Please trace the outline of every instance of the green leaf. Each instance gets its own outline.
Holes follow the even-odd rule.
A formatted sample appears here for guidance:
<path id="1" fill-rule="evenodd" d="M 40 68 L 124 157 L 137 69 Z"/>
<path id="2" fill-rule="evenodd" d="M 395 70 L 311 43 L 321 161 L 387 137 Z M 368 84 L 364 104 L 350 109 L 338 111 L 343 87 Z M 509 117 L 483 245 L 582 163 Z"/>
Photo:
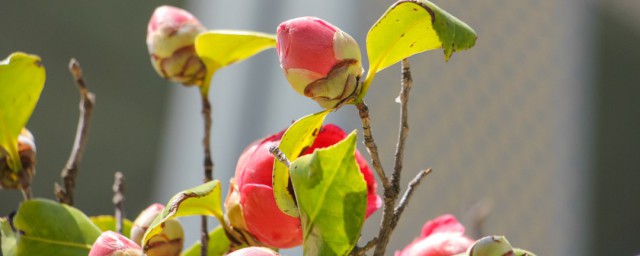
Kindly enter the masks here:
<path id="1" fill-rule="evenodd" d="M 347 255 L 353 248 L 359 238 L 365 217 L 367 202 L 367 187 L 364 179 L 355 160 L 356 133 L 354 130 L 348 137 L 331 147 L 316 150 L 313 154 L 300 157 L 291 164 L 291 176 L 300 211 L 304 242 L 303 247 L 304 255 Z"/>
<path id="2" fill-rule="evenodd" d="M 309 115 L 299 119 L 292 124 L 283 135 L 279 145 L 280 149 L 290 161 L 294 161 L 308 148 L 312 145 L 325 119 L 329 112 L 329 110 L 324 111 Z M 298 209 L 290 189 L 289 168 L 276 159 L 274 161 L 272 185 L 276 202 L 279 208 L 286 214 L 293 217 L 299 217 Z"/>
<path id="3" fill-rule="evenodd" d="M 6 218 L 0 218 L 0 242 L 1 254 L 5 256 L 16 256 L 16 235 L 13 231 L 9 222 Z"/>
<path id="4" fill-rule="evenodd" d="M 200 215 L 209 216 L 213 216 L 222 222 L 224 221 L 222 210 L 222 206 L 220 182 L 216 179 L 191 189 L 183 191 L 172 197 L 161 214 L 159 214 L 149 227 L 144 236 L 141 243 L 146 252 L 149 240 L 154 236 L 162 232 L 164 222 L 168 220 L 180 217 Z"/>
<path id="5" fill-rule="evenodd" d="M 101 233 L 100 229 L 92 223 L 89 218 L 76 208 L 49 200 L 43 199 L 34 199 L 23 202 L 20 206 L 14 219 L 14 224 L 19 233 L 17 247 L 17 255 L 63 255 L 67 256 L 78 255 L 84 256 L 88 254 L 94 242 Z"/>
<path id="6" fill-rule="evenodd" d="M 114 216 L 108 215 L 101 215 L 97 216 L 93 216 L 89 218 L 102 232 L 107 231 L 112 231 L 116 232 L 116 221 Z M 133 225 L 132 221 L 127 219 L 123 219 L 123 231 L 122 235 L 130 239 L 130 235 L 131 229 Z"/>
<path id="7" fill-rule="evenodd" d="M 446 62 L 454 52 L 474 47 L 477 36 L 474 30 L 466 24 L 429 1 L 423 0 L 401 0 L 392 5 L 372 27 L 369 31 L 367 37 L 367 51 L 370 65 L 361 96 L 366 92 L 376 73 L 402 60 L 415 54 L 434 49 L 443 48 Z"/>
<path id="8" fill-rule="evenodd" d="M 18 155 L 17 140 L 18 136 L 28 121 L 36 105 L 45 82 L 45 70 L 39 57 L 20 52 L 16 52 L 0 62 L 0 147 L 4 148 L 9 154 L 9 166 L 12 170 L 17 171 L 22 169 L 21 163 Z"/>
<path id="9" fill-rule="evenodd" d="M 225 255 L 228 251 L 230 247 L 230 242 L 227 237 L 222 227 L 218 226 L 213 230 L 209 233 L 208 252 L 207 256 L 220 256 Z M 201 256 L 200 252 L 201 244 L 198 240 L 194 245 L 181 254 L 181 256 Z"/>
<path id="10" fill-rule="evenodd" d="M 254 55 L 267 49 L 275 47 L 276 43 L 275 35 L 250 31 L 228 30 L 213 30 L 200 34 L 196 39 L 195 44 L 196 52 L 205 65 L 207 70 L 207 74 L 202 89 L 205 96 L 208 91 L 213 74 L 220 68 L 242 61 Z"/>

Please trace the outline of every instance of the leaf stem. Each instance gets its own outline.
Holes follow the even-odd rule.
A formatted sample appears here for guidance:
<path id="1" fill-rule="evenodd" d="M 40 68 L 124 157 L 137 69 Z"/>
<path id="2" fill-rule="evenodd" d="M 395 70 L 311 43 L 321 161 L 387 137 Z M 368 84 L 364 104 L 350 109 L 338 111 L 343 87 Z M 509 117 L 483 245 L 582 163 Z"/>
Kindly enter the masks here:
<path id="1" fill-rule="evenodd" d="M 124 181 L 125 183 L 124 175 L 120 172 L 115 172 L 115 179 L 114 183 L 113 188 L 114 195 L 112 200 L 115 205 L 115 211 L 116 229 L 117 233 L 122 234 L 123 230 L 124 206 L 124 202 L 125 198 L 124 193 Z"/>
<path id="2" fill-rule="evenodd" d="M 74 79 L 81 96 L 81 100 L 79 106 L 80 114 L 74 144 L 71 153 L 67 162 L 61 173 L 61 177 L 63 178 L 64 188 L 57 183 L 55 185 L 55 193 L 59 202 L 70 205 L 74 205 L 74 194 L 76 182 L 76 178 L 78 173 L 78 167 L 82 159 L 84 151 L 88 138 L 88 134 L 93 110 L 95 103 L 95 95 L 88 90 L 84 80 L 82 70 L 79 63 L 76 59 L 72 58 L 69 64 L 69 69 Z"/>

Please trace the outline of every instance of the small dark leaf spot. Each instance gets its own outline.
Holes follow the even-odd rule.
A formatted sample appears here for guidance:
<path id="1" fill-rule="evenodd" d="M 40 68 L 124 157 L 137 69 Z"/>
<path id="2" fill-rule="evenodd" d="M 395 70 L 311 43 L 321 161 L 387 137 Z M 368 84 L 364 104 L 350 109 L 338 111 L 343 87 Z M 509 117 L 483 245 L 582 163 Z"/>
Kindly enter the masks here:
<path id="1" fill-rule="evenodd" d="M 404 32 L 403 35 L 402 33 L 400 37 L 404 37 L 405 36 Z"/>
<path id="2" fill-rule="evenodd" d="M 317 128 L 313 130 L 312 134 L 314 137 L 318 135 L 318 131 L 319 131 Z"/>
<path id="3" fill-rule="evenodd" d="M 412 44 L 408 47 L 412 48 L 415 44 L 417 42 L 415 42 L 411 43 Z"/>
<path id="4" fill-rule="evenodd" d="M 394 20 L 397 22 L 399 22 L 399 19 Z"/>
<path id="5" fill-rule="evenodd" d="M 418 11 L 418 9 L 417 8 L 413 8 L 414 11 Z"/>

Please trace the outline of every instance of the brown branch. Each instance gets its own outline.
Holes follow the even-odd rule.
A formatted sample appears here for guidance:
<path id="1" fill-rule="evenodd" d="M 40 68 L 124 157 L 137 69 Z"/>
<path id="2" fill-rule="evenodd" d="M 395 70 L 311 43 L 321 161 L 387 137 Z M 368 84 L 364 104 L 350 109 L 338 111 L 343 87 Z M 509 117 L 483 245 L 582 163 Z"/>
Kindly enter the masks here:
<path id="1" fill-rule="evenodd" d="M 364 134 L 364 141 L 368 151 L 372 159 L 374 169 L 375 169 L 380 179 L 385 190 L 385 195 L 391 186 L 391 185 L 387 177 L 381 164 L 380 158 L 378 152 L 377 146 L 374 140 L 372 133 L 370 124 L 371 120 L 370 121 L 369 111 L 368 107 L 364 101 L 360 102 L 356 104 L 362 123 Z"/>
<path id="2" fill-rule="evenodd" d="M 70 205 L 74 205 L 74 194 L 76 182 L 76 178 L 78 173 L 78 167 L 82 159 L 88 136 L 93 109 L 95 102 L 95 95 L 88 90 L 83 77 L 82 70 L 77 60 L 71 58 L 69 65 L 69 69 L 74 79 L 81 96 L 81 100 L 79 105 L 80 113 L 75 139 L 72 151 L 66 164 L 61 173 L 61 177 L 63 178 L 64 186 L 63 187 L 56 183 L 55 186 L 55 193 L 59 202 Z"/>
<path id="3" fill-rule="evenodd" d="M 288 168 L 290 167 L 291 163 L 290 161 L 282 151 L 276 146 L 272 146 L 269 148 L 269 152 L 277 159 L 281 162 Z"/>
<path id="4" fill-rule="evenodd" d="M 213 172 L 214 164 L 211 157 L 211 142 L 212 116 L 212 109 L 211 104 L 208 97 L 208 90 L 201 90 L 202 110 L 202 114 L 204 121 L 204 137 L 202 142 L 204 149 L 204 183 L 208 182 L 213 180 Z M 209 239 L 208 234 L 207 216 L 201 216 L 201 255 L 204 256 L 208 255 L 208 243 Z"/>
<path id="5" fill-rule="evenodd" d="M 356 246 L 353 250 L 350 255 L 355 256 L 363 256 L 369 250 L 375 247 L 376 243 L 378 242 L 378 238 L 376 237 L 374 237 L 363 246 L 362 247 Z"/>
<path id="6" fill-rule="evenodd" d="M 112 200 L 115 206 L 115 210 L 116 230 L 121 235 L 123 230 L 124 206 L 124 199 L 125 201 L 124 192 L 124 181 L 125 183 L 124 175 L 120 172 L 115 172 L 115 180 L 112 188 L 114 193 L 113 199 Z"/>
<path id="7" fill-rule="evenodd" d="M 395 217 L 399 219 L 410 200 L 416 187 L 421 183 L 422 179 L 428 175 L 433 171 L 430 167 L 429 169 L 420 171 L 408 185 L 408 187 L 403 196 L 400 200 L 398 205 L 395 209 L 394 212 Z"/>

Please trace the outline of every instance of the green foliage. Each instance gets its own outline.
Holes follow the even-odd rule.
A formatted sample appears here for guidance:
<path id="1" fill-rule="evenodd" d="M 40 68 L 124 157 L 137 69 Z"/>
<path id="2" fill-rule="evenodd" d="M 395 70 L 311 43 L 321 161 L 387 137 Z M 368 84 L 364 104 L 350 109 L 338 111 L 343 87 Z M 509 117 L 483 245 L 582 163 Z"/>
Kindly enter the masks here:
<path id="1" fill-rule="evenodd" d="M 107 231 L 112 231 L 117 232 L 116 227 L 116 220 L 114 216 L 108 215 L 102 215 L 98 216 L 93 216 L 89 218 L 102 232 Z M 130 239 L 131 239 L 130 235 L 133 224 L 129 219 L 123 219 L 123 226 L 122 235 Z"/>
<path id="2" fill-rule="evenodd" d="M 254 55 L 267 49 L 275 47 L 276 40 L 274 35 L 250 31 L 228 30 L 213 30 L 198 35 L 195 44 L 196 52 L 200 58 L 205 64 L 207 72 L 203 86 L 203 93 L 207 93 L 213 74 L 219 69 L 237 62 L 242 61 Z"/>
<path id="3" fill-rule="evenodd" d="M 209 233 L 208 252 L 207 256 L 221 256 L 226 254 L 230 247 L 230 242 L 226 236 L 224 230 L 220 225 L 213 230 Z M 191 247 L 183 252 L 180 256 L 200 256 L 201 244 L 200 240 Z"/>
<path id="4" fill-rule="evenodd" d="M 330 110 L 326 110 L 299 119 L 292 124 L 283 135 L 279 145 L 280 149 L 290 161 L 294 161 L 308 148 L 312 145 L 319 132 L 324 121 Z M 275 158 L 273 173 L 273 189 L 276 202 L 279 208 L 288 215 L 295 217 L 299 217 L 298 209 L 295 202 L 294 197 L 289 189 L 290 184 L 289 173 L 289 168 Z"/>
<path id="5" fill-rule="evenodd" d="M 439 48 L 444 48 L 445 60 L 449 60 L 453 52 L 470 48 L 474 46 L 477 37 L 475 31 L 466 24 L 429 1 L 423 0 L 414 1 L 402 0 L 392 5 L 372 27 L 369 31 L 367 37 L 367 51 L 370 65 L 361 97 L 366 93 L 376 73 L 406 58 L 418 53 Z"/>
<path id="6" fill-rule="evenodd" d="M 92 223 L 90 219 L 80 211 L 75 208 L 49 200 L 43 199 L 34 199 L 23 202 L 20 206 L 14 218 L 14 226 L 18 230 L 17 249 L 17 255 L 62 255 L 66 256 L 81 255 L 87 255 L 90 250 L 92 245 L 101 233 L 100 229 Z"/>
<path id="7" fill-rule="evenodd" d="M 154 236 L 161 233 L 163 229 L 163 223 L 168 220 L 180 217 L 201 215 L 206 216 L 213 216 L 222 222 L 224 221 L 222 210 L 221 192 L 220 183 L 217 179 L 191 189 L 183 191 L 172 197 L 161 214 L 159 214 L 149 227 L 141 241 L 142 247 L 146 250 L 149 240 Z"/>
<path id="8" fill-rule="evenodd" d="M 16 255 L 16 235 L 13 231 L 9 222 L 6 218 L 0 218 L 0 246 L 2 255 L 11 256 Z"/>
<path id="9" fill-rule="evenodd" d="M 340 142 L 328 148 L 315 150 L 313 154 L 300 157 L 291 164 L 291 178 L 298 201 L 304 238 L 303 249 L 305 255 L 347 255 L 355 245 L 359 237 L 364 222 L 367 203 L 367 186 L 356 162 L 355 157 L 356 131 Z"/>
<path id="10" fill-rule="evenodd" d="M 0 62 L 0 147 L 4 148 L 9 154 L 9 165 L 12 170 L 17 171 L 22 169 L 21 163 L 18 155 L 17 140 L 18 136 L 28 121 L 38 101 L 45 82 L 45 70 L 39 57 L 20 52 L 16 52 Z"/>

